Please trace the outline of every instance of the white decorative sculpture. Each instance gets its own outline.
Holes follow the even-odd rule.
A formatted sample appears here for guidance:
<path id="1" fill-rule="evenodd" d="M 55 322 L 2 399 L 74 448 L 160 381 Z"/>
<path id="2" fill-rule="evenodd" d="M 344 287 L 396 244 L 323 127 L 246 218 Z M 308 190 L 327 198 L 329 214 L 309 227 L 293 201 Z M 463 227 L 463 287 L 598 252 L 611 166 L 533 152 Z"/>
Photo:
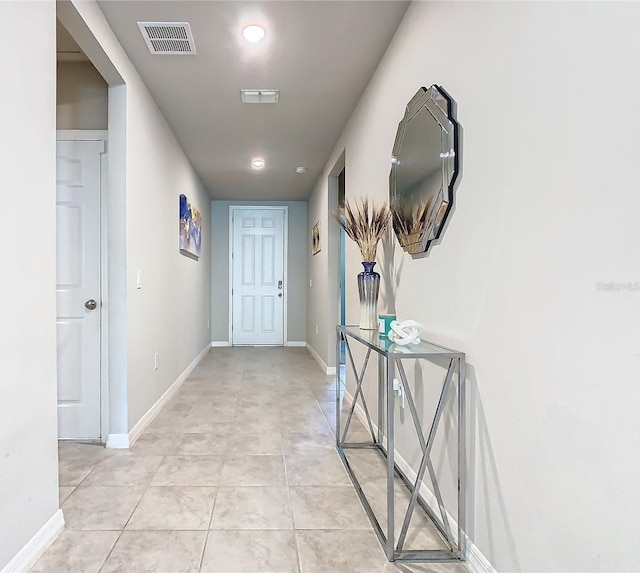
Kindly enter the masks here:
<path id="1" fill-rule="evenodd" d="M 410 344 L 417 344 L 421 342 L 419 337 L 423 331 L 423 327 L 419 322 L 412 320 L 406 320 L 401 322 L 396 321 L 392 321 L 390 325 L 390 331 L 388 335 L 389 339 L 396 344 L 403 346 Z"/>

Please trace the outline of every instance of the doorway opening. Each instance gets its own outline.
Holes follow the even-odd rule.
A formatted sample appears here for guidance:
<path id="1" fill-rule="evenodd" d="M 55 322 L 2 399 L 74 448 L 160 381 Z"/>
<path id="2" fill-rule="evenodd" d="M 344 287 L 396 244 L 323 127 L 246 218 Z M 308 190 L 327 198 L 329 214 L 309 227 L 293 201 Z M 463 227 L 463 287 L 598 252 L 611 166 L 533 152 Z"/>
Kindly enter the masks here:
<path id="1" fill-rule="evenodd" d="M 328 348 L 329 364 L 332 371 L 345 363 L 345 353 L 343 343 L 336 349 L 336 325 L 343 325 L 347 322 L 345 266 L 345 234 L 335 217 L 344 207 L 346 191 L 345 151 L 343 151 L 331 170 L 328 177 L 328 189 L 327 210 L 329 214 L 328 221 L 328 274 L 327 278 L 331 327 L 328 333 Z"/>
<path id="2" fill-rule="evenodd" d="M 346 235 L 344 229 L 339 227 L 338 277 L 339 281 L 339 325 L 346 325 L 346 301 L 345 262 L 345 241 Z M 337 178 L 337 211 L 340 216 L 343 214 L 345 203 L 345 168 L 343 167 Z M 340 374 L 344 376 L 346 360 L 346 354 L 345 343 L 343 340 L 340 344 L 339 356 L 337 358 Z"/>
<path id="3" fill-rule="evenodd" d="M 119 438 L 128 432 L 127 402 L 126 287 L 126 83 L 85 20 L 80 6 L 69 2 L 56 2 L 57 30 L 58 93 L 56 115 L 58 132 L 65 141 L 63 154 L 83 153 L 79 148 L 103 145 L 105 153 L 99 153 L 99 179 L 98 232 L 99 249 L 90 257 L 97 258 L 98 292 L 85 292 L 79 297 L 80 313 L 98 315 L 99 363 L 98 380 L 99 405 L 96 430 L 95 413 L 90 434 L 75 427 L 74 433 L 60 432 L 60 436 L 68 439 L 97 441 L 112 447 L 129 447 Z M 66 212 L 65 226 L 58 225 L 58 234 L 69 234 L 74 222 L 73 209 Z M 64 386 L 71 378 L 64 379 L 58 368 L 58 398 L 73 397 Z M 73 160 L 66 165 L 66 187 L 73 187 Z M 67 275 L 74 268 L 58 254 L 57 269 L 65 268 Z M 63 340 L 59 332 L 58 340 L 59 354 L 65 343 L 70 350 L 69 340 Z M 90 265 L 95 276 L 96 260 L 90 260 Z M 108 139 L 108 165 L 106 160 Z"/>
<path id="4" fill-rule="evenodd" d="M 56 107 L 56 295 L 58 439 L 105 442 L 103 431 L 103 407 L 106 401 L 103 376 L 103 329 L 107 323 L 102 304 L 106 297 L 105 265 L 103 257 L 106 229 L 103 208 L 106 192 L 108 121 L 108 85 L 65 27 L 57 20 L 56 39 L 57 82 Z"/>

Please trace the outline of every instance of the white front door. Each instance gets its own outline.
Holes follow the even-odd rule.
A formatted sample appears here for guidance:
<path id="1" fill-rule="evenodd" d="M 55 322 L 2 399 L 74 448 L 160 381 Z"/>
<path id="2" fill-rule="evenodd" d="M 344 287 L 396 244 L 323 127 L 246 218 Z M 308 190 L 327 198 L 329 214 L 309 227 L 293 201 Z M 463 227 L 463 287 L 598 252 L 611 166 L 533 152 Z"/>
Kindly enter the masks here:
<path id="1" fill-rule="evenodd" d="M 101 308 L 100 285 L 100 229 L 101 155 L 105 150 L 104 141 L 58 141 L 56 177 L 57 187 L 56 201 L 57 233 L 56 251 L 57 255 L 56 289 L 57 295 L 57 374 L 58 396 L 58 433 L 60 439 L 84 439 L 95 440 L 100 438 L 100 332 Z"/>
<path id="2" fill-rule="evenodd" d="M 284 272 L 284 239 L 285 209 L 249 208 L 232 208 L 232 345 L 284 345 L 284 301 L 285 297 Z"/>

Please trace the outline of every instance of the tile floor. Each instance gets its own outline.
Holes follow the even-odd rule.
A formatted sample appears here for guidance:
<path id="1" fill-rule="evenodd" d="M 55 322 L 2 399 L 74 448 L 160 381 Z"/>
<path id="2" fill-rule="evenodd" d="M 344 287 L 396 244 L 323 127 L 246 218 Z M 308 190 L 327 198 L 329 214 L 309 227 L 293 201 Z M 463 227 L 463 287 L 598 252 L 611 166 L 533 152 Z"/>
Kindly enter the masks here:
<path id="1" fill-rule="evenodd" d="M 35 572 L 105 572 L 328 573 L 428 572 L 437 573 L 467 573 L 462 563 L 407 565 L 388 564 L 334 447 L 334 378 L 324 376 L 306 349 L 282 348 L 213 349 L 135 443 L 131 450 L 107 450 L 94 444 L 60 443 L 60 499 L 66 523 L 66 529 L 30 571 Z M 382 501 L 386 492 L 377 459 L 368 459 L 366 452 L 360 461 L 353 458 L 364 488 Z M 411 533 L 420 544 L 438 544 L 433 529 L 416 517 L 417 528 Z M 354 425 L 354 432 L 365 430 Z"/>

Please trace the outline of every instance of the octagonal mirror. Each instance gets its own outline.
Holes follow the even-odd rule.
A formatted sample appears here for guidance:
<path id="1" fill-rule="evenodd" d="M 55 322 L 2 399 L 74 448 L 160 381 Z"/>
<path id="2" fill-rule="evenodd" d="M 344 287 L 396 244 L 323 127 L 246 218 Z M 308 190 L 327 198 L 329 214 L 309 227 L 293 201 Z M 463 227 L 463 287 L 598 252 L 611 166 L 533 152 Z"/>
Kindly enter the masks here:
<path id="1" fill-rule="evenodd" d="M 391 158 L 390 189 L 390 205 L 393 217 L 393 228 L 403 249 L 414 257 L 425 256 L 432 242 L 440 237 L 446 220 L 453 204 L 453 194 L 458 172 L 458 125 L 453 116 L 453 102 L 445 91 L 433 84 L 429 89 L 421 87 L 408 104 L 403 118 L 399 124 Z"/>

